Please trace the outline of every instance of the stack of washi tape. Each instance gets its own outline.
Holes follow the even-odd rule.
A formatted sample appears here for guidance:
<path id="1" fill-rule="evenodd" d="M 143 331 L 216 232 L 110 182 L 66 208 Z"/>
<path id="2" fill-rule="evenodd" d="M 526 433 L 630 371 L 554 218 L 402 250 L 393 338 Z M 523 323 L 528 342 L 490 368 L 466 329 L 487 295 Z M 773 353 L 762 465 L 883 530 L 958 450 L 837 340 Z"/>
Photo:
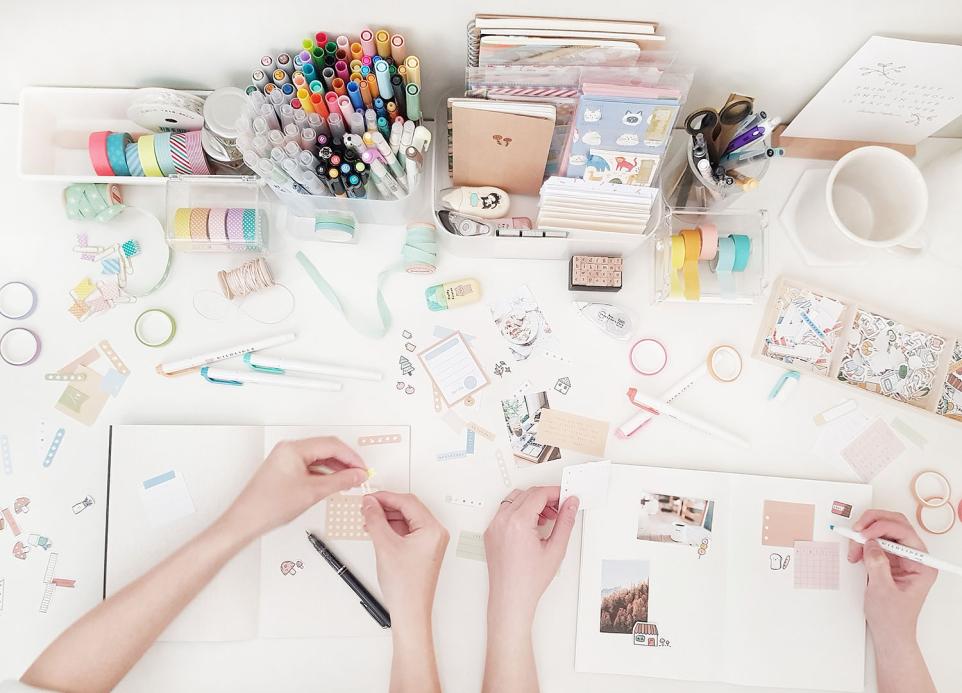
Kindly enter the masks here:
<path id="1" fill-rule="evenodd" d="M 265 247 L 261 216 L 256 208 L 217 208 L 195 207 L 192 208 L 178 208 L 174 213 L 173 238 L 168 239 L 177 249 L 190 250 L 232 251 L 259 251 Z"/>
<path id="2" fill-rule="evenodd" d="M 671 237 L 670 254 L 671 278 L 671 296 L 691 301 L 699 301 L 701 297 L 701 281 L 699 273 L 699 262 L 707 262 L 709 270 L 716 275 L 722 296 L 731 296 L 735 294 L 735 274 L 743 272 L 748 266 L 752 250 L 751 237 L 741 234 L 731 234 L 720 237 L 716 225 L 707 223 L 695 228 L 682 230 Z"/>
<path id="3" fill-rule="evenodd" d="M 200 130 L 178 133 L 142 134 L 136 140 L 128 133 L 98 131 L 90 134 L 88 140 L 88 152 L 95 173 L 100 176 L 136 176 L 163 177 L 176 174 L 185 175 L 210 175 L 210 169 L 203 150 Z"/>

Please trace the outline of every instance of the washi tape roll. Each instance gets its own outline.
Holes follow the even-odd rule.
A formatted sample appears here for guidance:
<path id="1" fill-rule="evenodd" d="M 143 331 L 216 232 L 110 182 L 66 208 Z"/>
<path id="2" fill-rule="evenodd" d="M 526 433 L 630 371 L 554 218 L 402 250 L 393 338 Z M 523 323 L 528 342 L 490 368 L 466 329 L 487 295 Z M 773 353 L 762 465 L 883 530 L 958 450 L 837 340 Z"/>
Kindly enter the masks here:
<path id="1" fill-rule="evenodd" d="M 228 210 L 225 208 L 211 208 L 209 213 L 207 229 L 210 240 L 214 242 L 226 243 L 227 239 L 226 222 L 226 218 Z"/>
<path id="2" fill-rule="evenodd" d="M 932 505 L 931 503 L 941 499 L 937 497 L 933 497 L 922 500 L 917 506 L 916 515 L 917 521 L 920 527 L 927 532 L 934 535 L 940 535 L 945 534 L 953 528 L 956 522 L 956 512 L 952 505 L 948 503 L 944 503 L 940 505 Z M 940 513 L 946 516 L 946 520 L 941 524 L 935 524 L 931 518 L 933 513 Z M 926 521 L 926 514 L 930 516 Z"/>
<path id="3" fill-rule="evenodd" d="M 189 232 L 191 240 L 202 241 L 209 240 L 207 232 L 209 208 L 197 207 L 190 210 Z"/>
<path id="4" fill-rule="evenodd" d="M 155 135 L 142 135 L 137 142 L 139 159 L 145 175 L 149 177 L 163 177 L 163 173 L 157 161 L 154 145 Z"/>
<path id="5" fill-rule="evenodd" d="M 700 277 L 698 271 L 698 260 L 701 250 L 701 237 L 698 229 L 684 229 L 680 233 L 685 245 L 685 260 L 682 270 L 682 274 L 684 283 L 683 292 L 685 299 L 691 301 L 698 301 L 700 297 Z"/>
<path id="6" fill-rule="evenodd" d="M 717 227 L 713 224 L 707 223 L 698 227 L 701 239 L 701 251 L 699 257 L 700 260 L 705 260 L 710 261 L 716 256 L 718 248 L 718 234 Z"/>
<path id="7" fill-rule="evenodd" d="M 683 295 L 680 271 L 684 265 L 685 259 L 685 243 L 683 238 L 677 234 L 671 236 L 670 257 L 670 262 L 671 272 L 670 276 L 671 296 L 676 297 L 680 297 Z"/>
<path id="8" fill-rule="evenodd" d="M 106 152 L 109 165 L 115 175 L 120 176 L 130 176 L 131 174 L 126 158 L 126 146 L 132 143 L 132 139 L 128 133 L 110 133 L 106 139 Z"/>
<path id="9" fill-rule="evenodd" d="M 0 316 L 14 320 L 20 320 L 29 317 L 35 310 L 37 303 L 37 295 L 33 288 L 25 283 L 17 281 L 11 281 L 0 286 Z"/>
<path id="10" fill-rule="evenodd" d="M 435 234 L 436 230 L 433 224 L 421 222 L 408 225 L 405 243 L 401 250 L 405 271 L 409 273 L 432 273 L 437 269 L 438 247 Z"/>
<path id="11" fill-rule="evenodd" d="M 257 246 L 256 239 L 257 239 L 258 217 L 257 209 L 247 208 L 243 210 L 242 218 L 243 236 L 247 244 L 247 250 L 256 250 Z"/>
<path id="12" fill-rule="evenodd" d="M 169 176 L 176 173 L 176 166 L 172 156 L 170 140 L 171 140 L 171 134 L 166 132 L 154 136 L 154 151 L 158 165 L 164 176 Z"/>
<path id="13" fill-rule="evenodd" d="M 95 172 L 98 176 L 111 176 L 115 175 L 113 170 L 110 165 L 107 153 L 107 139 L 111 132 L 109 131 L 98 131 L 90 133 L 88 137 L 88 153 Z"/>
<path id="14" fill-rule="evenodd" d="M 194 175 L 210 175 L 210 171 L 203 151 L 201 131 L 193 131 L 184 134 L 186 141 L 187 157 L 188 157 L 190 173 Z"/>
<path id="15" fill-rule="evenodd" d="M 191 213 L 191 208 L 179 208 L 175 211 L 174 222 L 174 237 L 177 239 L 191 239 L 190 229 Z"/>
<path id="16" fill-rule="evenodd" d="M 748 264 L 751 254 L 751 239 L 747 235 L 737 234 L 732 234 L 728 237 L 731 238 L 735 245 L 735 260 L 733 268 L 733 272 L 741 272 L 745 270 Z"/>
<path id="17" fill-rule="evenodd" d="M 171 157 L 173 161 L 176 174 L 187 175 L 191 173 L 186 134 L 180 133 L 172 133 L 169 140 Z"/>
<path id="18" fill-rule="evenodd" d="M 0 359 L 12 366 L 26 366 L 37 360 L 41 350 L 41 342 L 39 336 L 31 330 L 23 327 L 16 327 L 5 332 L 0 338 Z"/>
<path id="19" fill-rule="evenodd" d="M 144 172 L 139 157 L 139 148 L 137 144 L 132 142 L 125 147 L 125 157 L 129 172 L 131 176 L 144 176 Z"/>
<path id="20" fill-rule="evenodd" d="M 134 333 L 139 342 L 146 346 L 154 348 L 162 347 L 171 342 L 176 333 L 176 323 L 172 315 L 161 309 L 154 308 L 146 310 L 139 315 L 134 324 Z"/>
<path id="21" fill-rule="evenodd" d="M 652 338 L 644 338 L 637 341 L 631 348 L 629 354 L 629 362 L 632 368 L 639 374 L 649 376 L 655 375 L 661 372 L 667 364 L 668 358 L 667 350 L 661 342 Z"/>
<path id="22" fill-rule="evenodd" d="M 709 269 L 716 274 L 722 296 L 727 297 L 734 295 L 735 285 L 735 280 L 732 273 L 734 268 L 736 257 L 736 250 L 735 243 L 730 236 L 717 238 L 717 252 L 715 258 L 709 262 Z"/>
<path id="23" fill-rule="evenodd" d="M 243 209 L 235 208 L 229 208 L 225 218 L 226 235 L 232 247 L 240 247 L 244 240 L 243 221 Z"/>
<path id="24" fill-rule="evenodd" d="M 916 475 L 913 480 L 911 489 L 917 501 L 929 507 L 939 507 L 950 502 L 952 490 L 948 479 L 942 474 L 934 470 L 924 470 Z M 933 480 L 940 487 L 934 495 L 929 492 L 924 492 L 920 489 L 920 485 L 928 480 Z"/>

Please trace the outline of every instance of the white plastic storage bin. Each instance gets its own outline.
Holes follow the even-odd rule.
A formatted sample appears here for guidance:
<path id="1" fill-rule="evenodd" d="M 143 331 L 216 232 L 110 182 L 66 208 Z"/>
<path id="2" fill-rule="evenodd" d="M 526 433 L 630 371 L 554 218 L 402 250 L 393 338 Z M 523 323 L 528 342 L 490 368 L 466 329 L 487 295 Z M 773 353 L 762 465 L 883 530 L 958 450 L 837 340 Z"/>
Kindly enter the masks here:
<path id="1" fill-rule="evenodd" d="M 660 193 L 654 203 L 649 221 L 643 233 L 637 234 L 595 231 L 569 231 L 565 238 L 533 237 L 461 236 L 448 232 L 438 217 L 437 211 L 447 209 L 440 201 L 440 191 L 452 186 L 448 165 L 449 151 L 446 99 L 443 99 L 437 110 L 435 125 L 434 152 L 432 157 L 434 171 L 433 212 L 440 242 L 446 250 L 457 255 L 475 257 L 533 259 L 567 259 L 574 255 L 627 256 L 636 251 L 649 239 L 662 222 L 665 210 Z M 506 216 L 530 218 L 534 227 L 538 216 L 539 196 L 511 194 L 511 207 Z"/>
<path id="2" fill-rule="evenodd" d="M 276 189 L 272 189 L 279 202 L 287 208 L 288 214 L 296 217 L 311 218 L 326 211 L 333 210 L 352 212 L 359 223 L 394 225 L 402 225 L 414 220 L 425 208 L 425 190 L 431 190 L 431 150 L 429 149 L 417 183 L 414 189 L 401 199 L 381 199 L 371 185 L 366 186 L 368 196 L 364 198 L 339 197 L 327 195 L 313 195 L 283 192 Z M 421 122 L 426 127 L 432 131 L 432 148 L 444 145 L 435 139 L 433 123 Z"/>
<path id="3" fill-rule="evenodd" d="M 99 176 L 95 173 L 88 154 L 88 138 L 91 132 L 108 130 L 136 135 L 150 133 L 127 118 L 127 109 L 137 89 L 27 87 L 20 92 L 20 110 L 19 171 L 22 177 L 70 183 L 85 182 L 133 185 L 164 185 L 168 179 L 162 177 L 132 176 Z"/>
<path id="4" fill-rule="evenodd" d="M 264 183 L 255 176 L 170 176 L 166 192 L 166 211 L 165 238 L 173 250 L 191 252 L 266 252 L 268 245 L 267 226 L 270 213 L 269 198 L 265 197 Z M 218 210 L 220 222 L 206 229 L 202 228 L 195 234 L 189 233 L 192 229 L 179 233 L 177 227 L 177 212 L 182 209 L 195 209 Z M 236 211 L 231 212 L 235 235 L 230 239 L 225 234 L 226 215 L 221 210 L 255 210 L 245 217 Z M 203 215 L 208 225 L 215 224 L 209 212 Z"/>
<path id="5" fill-rule="evenodd" d="M 769 283 L 768 210 L 729 210 L 709 211 L 701 209 L 673 209 L 668 211 L 664 223 L 656 232 L 653 245 L 652 302 L 753 304 L 764 293 Z M 712 273 L 708 260 L 698 261 L 700 296 L 699 301 L 688 301 L 682 296 L 673 296 L 671 289 L 671 236 L 679 233 L 684 229 L 694 229 L 706 223 L 715 224 L 719 237 L 731 234 L 742 234 L 748 236 L 751 242 L 751 253 L 744 271 L 732 273 L 734 283 L 733 290 L 724 293 L 716 274 Z"/>

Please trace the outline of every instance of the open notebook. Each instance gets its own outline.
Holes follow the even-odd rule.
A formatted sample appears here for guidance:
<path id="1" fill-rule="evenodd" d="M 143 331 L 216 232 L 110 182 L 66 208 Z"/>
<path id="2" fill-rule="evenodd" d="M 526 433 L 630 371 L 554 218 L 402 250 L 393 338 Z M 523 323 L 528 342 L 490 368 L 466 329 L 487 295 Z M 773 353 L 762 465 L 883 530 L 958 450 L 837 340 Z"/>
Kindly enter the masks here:
<path id="1" fill-rule="evenodd" d="M 864 683 L 865 626 L 863 608 L 865 573 L 861 564 L 853 565 L 846 561 L 847 542 L 829 529 L 829 524 L 849 526 L 871 505 L 872 491 L 869 485 L 705 472 L 627 465 L 611 465 L 607 504 L 584 512 L 575 668 L 579 671 L 723 682 L 740 685 L 830 690 L 862 691 Z"/>
<path id="2" fill-rule="evenodd" d="M 359 452 L 369 467 L 377 471 L 370 484 L 378 489 L 406 492 L 410 487 L 410 431 L 408 426 L 285 426 L 281 427 L 128 425 L 110 427 L 108 494 L 104 592 L 107 597 L 135 579 L 217 518 L 230 504 L 276 443 L 282 440 L 324 435 L 337 436 Z M 168 641 L 219 641 L 274 637 L 358 636 L 382 634 L 356 597 L 306 540 L 305 529 L 325 539 L 329 546 L 375 596 L 379 596 L 373 549 L 368 539 L 327 539 L 326 501 L 316 505 L 294 521 L 262 537 L 233 558 L 159 638 Z M 359 447 L 359 437 L 387 435 L 390 442 Z"/>

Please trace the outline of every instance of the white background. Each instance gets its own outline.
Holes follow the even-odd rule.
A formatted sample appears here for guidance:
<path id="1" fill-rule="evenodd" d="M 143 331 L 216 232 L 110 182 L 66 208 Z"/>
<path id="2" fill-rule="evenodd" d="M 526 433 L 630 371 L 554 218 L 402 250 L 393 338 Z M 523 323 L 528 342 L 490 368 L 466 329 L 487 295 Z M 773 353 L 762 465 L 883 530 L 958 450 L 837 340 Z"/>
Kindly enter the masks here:
<path id="1" fill-rule="evenodd" d="M 130 327 L 140 309 L 167 308 L 178 318 L 178 337 L 162 354 L 173 358 L 271 331 L 239 316 L 225 324 L 207 323 L 190 308 L 195 290 L 215 287 L 214 271 L 237 264 L 234 257 L 177 255 L 170 281 L 157 295 L 79 326 L 66 312 L 68 290 L 88 269 L 70 250 L 78 226 L 63 219 L 60 185 L 28 184 L 16 178 L 15 163 L 17 108 L 0 107 L 0 253 L 0 279 L 27 279 L 40 293 L 40 308 L 25 324 L 39 331 L 45 343 L 40 361 L 26 369 L 0 368 L 0 428 L 13 444 L 14 476 L 0 476 L 0 501 L 26 495 L 34 499 L 31 515 L 20 520 L 25 532 L 40 531 L 55 541 L 61 575 L 78 579 L 75 591 L 58 590 L 49 615 L 38 614 L 44 556 L 17 562 L 6 548 L 0 555 L 0 577 L 6 577 L 6 597 L 0 621 L 0 679 L 19 675 L 52 637 L 99 600 L 102 569 L 106 423 L 411 424 L 414 488 L 453 533 L 442 573 L 435 617 L 442 680 L 449 691 L 477 690 L 482 673 L 486 583 L 484 565 L 453 556 L 458 530 L 483 531 L 504 490 L 494 463 L 493 446 L 479 437 L 479 454 L 469 461 L 439 464 L 433 454 L 455 448 L 461 440 L 433 415 L 428 379 L 418 371 L 415 396 L 401 396 L 392 388 L 403 327 L 414 331 L 419 348 L 428 345 L 432 326 L 441 324 L 478 335 L 477 352 L 486 369 L 507 356 L 482 305 L 431 315 L 423 305 L 423 288 L 438 281 L 475 276 L 489 297 L 528 282 L 576 363 L 570 367 L 552 362 L 525 363 L 482 396 L 482 423 L 499 434 L 498 445 L 507 453 L 497 400 L 525 379 L 549 387 L 558 376 L 570 376 L 573 390 L 565 397 L 552 393 L 553 405 L 616 423 L 631 412 L 623 391 L 630 384 L 657 394 L 719 342 L 734 343 L 747 357 L 764 307 L 650 306 L 647 248 L 627 261 L 626 287 L 612 299 L 635 310 L 642 334 L 664 339 L 672 355 L 668 370 L 653 379 L 632 376 L 622 344 L 609 340 L 570 312 L 566 262 L 480 261 L 446 255 L 436 277 L 395 277 L 388 288 L 397 323 L 388 338 L 375 342 L 356 336 L 317 294 L 291 257 L 302 246 L 354 307 L 372 310 L 371 286 L 378 270 L 397 256 L 402 227 L 364 227 L 358 247 L 299 244 L 276 232 L 269 261 L 277 277 L 297 295 L 297 313 L 289 322 L 302 336 L 288 354 L 374 365 L 389 375 L 382 386 L 354 385 L 340 395 L 258 389 L 226 390 L 191 379 L 167 382 L 152 371 L 159 354 L 136 343 Z M 0 36 L 0 100 L 15 101 L 22 84 L 215 86 L 240 82 L 261 53 L 289 46 L 309 24 L 355 30 L 363 17 L 340 6 L 271 12 L 267 3 L 223 2 L 157 4 L 49 2 L 4 7 Z M 774 111 L 790 116 L 871 33 L 950 41 L 962 25 L 962 7 L 954 3 L 865 3 L 809 2 L 787 11 L 772 3 L 739 10 L 700 0 L 632 10 L 631 15 L 659 20 L 683 59 L 699 67 L 691 103 L 718 102 L 732 89 L 754 94 Z M 793 401 L 773 407 L 764 399 L 781 370 L 750 360 L 738 384 L 702 383 L 677 403 L 753 439 L 752 451 L 736 450 L 663 422 L 629 442 L 609 440 L 612 461 L 852 481 L 849 469 L 814 457 L 812 416 L 850 393 L 805 376 Z M 390 660 L 389 640 L 276 640 L 201 646 L 169 644 L 153 648 L 121 687 L 126 690 L 314 690 L 385 690 Z M 957 304 L 962 278 L 931 256 L 911 263 L 883 253 L 870 267 L 834 271 L 805 267 L 776 218 L 802 168 L 820 163 L 780 161 L 744 205 L 772 210 L 772 274 L 789 273 L 897 312 L 962 330 Z M 732 691 L 729 686 L 572 674 L 580 538 L 577 527 L 568 556 L 539 610 L 535 647 L 544 691 Z M 940 468 L 962 490 L 959 456 L 962 428 L 855 393 L 864 411 L 890 419 L 896 414 L 927 437 L 925 452 L 912 447 L 874 482 L 877 505 L 914 514 L 907 483 L 920 468 Z M 120 397 L 109 402 L 97 426 L 87 430 L 51 408 L 63 387 L 41 379 L 106 336 L 133 371 Z M 368 17 L 407 34 L 411 45 L 433 47 L 422 55 L 428 80 L 455 84 L 463 64 L 463 25 L 478 6 L 441 2 L 416 9 L 397 3 L 371 2 Z M 962 679 L 955 627 L 962 615 L 962 582 L 949 575 L 939 578 L 922 616 L 919 637 L 939 688 L 948 691 Z M 42 470 L 36 440 L 41 418 L 50 430 L 65 424 L 68 436 L 52 468 Z M 561 465 L 512 471 L 515 486 L 559 482 Z M 925 537 L 933 553 L 962 563 L 958 528 L 945 537 Z M 127 188 L 129 201 L 159 214 L 164 206 L 161 190 Z M 445 493 L 483 496 L 487 507 L 475 511 L 443 502 Z M 578 14 L 582 5 L 565 0 L 539 5 L 554 14 Z M 69 507 L 89 492 L 99 503 L 76 517 Z M 954 141 L 922 149 L 919 160 L 962 146 Z M 519 9 L 503 2 L 482 8 L 491 11 Z M 429 86 L 424 101 L 432 103 L 441 90 Z M 211 450 L 211 463 L 231 467 Z M 728 26 L 723 46 L 712 39 Z M 867 689 L 875 690 L 870 666 Z"/>
<path id="2" fill-rule="evenodd" d="M 630 19 L 658 21 L 666 50 L 677 52 L 680 60 L 697 68 L 697 77 L 688 106 L 721 105 L 731 91 L 755 95 L 770 114 L 779 115 L 787 122 L 873 32 L 895 37 L 954 43 L 962 30 L 962 4 L 949 0 L 910 2 L 904 0 L 763 2 L 735 6 L 710 0 L 636 3 L 571 0 L 531 0 L 527 2 L 450 0 L 429 2 L 374 0 L 363 3 L 273 3 L 262 0 L 174 0 L 160 4 L 141 0 L 98 0 L 94 2 L 50 0 L 43 2 L 4 2 L 0 15 L 0 102 L 16 102 L 20 87 L 30 84 L 70 86 L 154 86 L 213 88 L 227 84 L 245 85 L 261 54 L 296 48 L 305 35 L 321 30 L 355 34 L 364 25 L 385 26 L 406 36 L 410 50 L 424 58 L 422 108 L 431 114 L 442 93 L 439 87 L 456 85 L 463 80 L 465 25 L 475 13 L 512 13 Z M 958 124 L 945 134 L 962 135 Z"/>

